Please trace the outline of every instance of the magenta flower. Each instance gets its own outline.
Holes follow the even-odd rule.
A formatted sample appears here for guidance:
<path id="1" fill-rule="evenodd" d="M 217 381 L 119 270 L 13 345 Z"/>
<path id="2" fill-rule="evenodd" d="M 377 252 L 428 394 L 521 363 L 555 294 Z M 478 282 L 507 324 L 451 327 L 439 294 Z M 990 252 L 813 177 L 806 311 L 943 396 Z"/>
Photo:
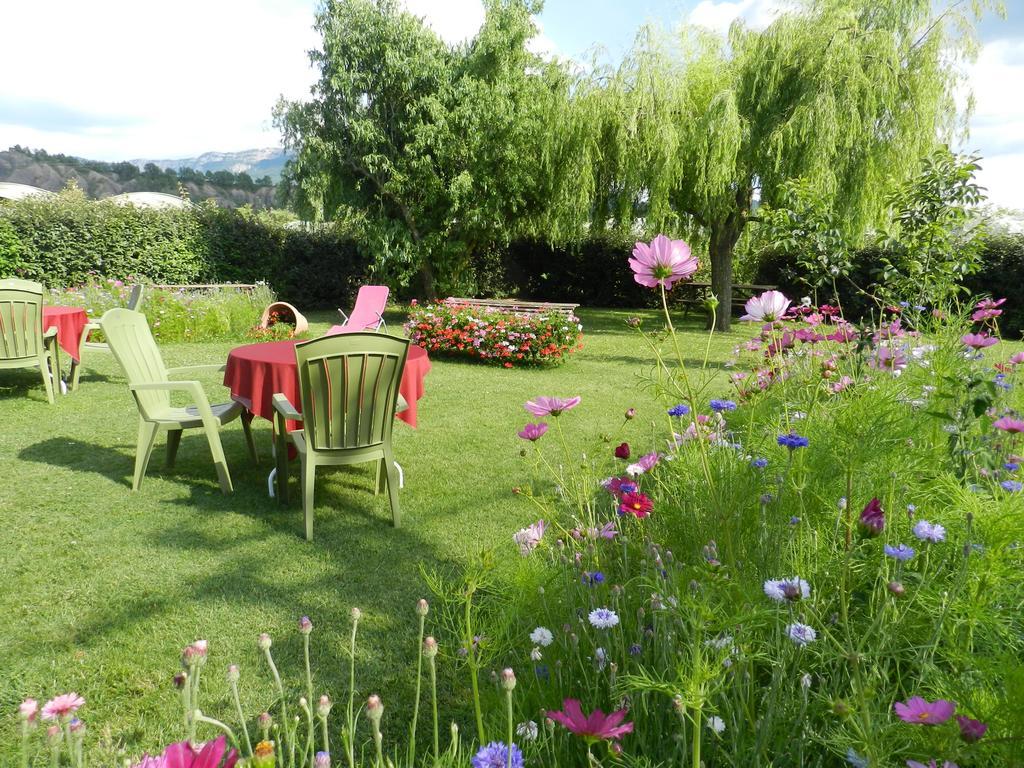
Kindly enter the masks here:
<path id="1" fill-rule="evenodd" d="M 745 305 L 746 313 L 740 320 L 771 322 L 781 319 L 792 302 L 779 291 L 770 290 L 748 300 Z"/>
<path id="2" fill-rule="evenodd" d="M 631 476 L 635 476 L 643 474 L 653 468 L 659 461 L 659 455 L 656 451 L 644 455 L 636 462 L 627 466 L 627 474 Z"/>
<path id="3" fill-rule="evenodd" d="M 549 427 L 546 423 L 541 422 L 539 423 L 527 423 L 522 430 L 517 433 L 520 438 L 534 442 L 538 440 L 545 434 Z"/>
<path id="4" fill-rule="evenodd" d="M 540 543 L 546 528 L 546 521 L 540 520 L 535 523 L 520 530 L 513 535 L 513 542 L 518 545 L 521 553 L 524 557 L 529 555 Z"/>
<path id="5" fill-rule="evenodd" d="M 1016 419 L 1009 416 L 1004 416 L 992 422 L 994 427 L 1003 431 L 1016 434 L 1024 432 L 1024 420 Z"/>
<path id="6" fill-rule="evenodd" d="M 565 699 L 563 703 L 563 711 L 548 711 L 548 717 L 562 725 L 574 734 L 582 738 L 589 743 L 606 740 L 615 740 L 633 731 L 633 723 L 621 723 L 628 711 L 624 709 L 606 715 L 598 708 L 589 715 L 585 715 L 582 710 L 580 701 L 575 699 Z"/>
<path id="7" fill-rule="evenodd" d="M 859 519 L 860 526 L 865 533 L 870 536 L 874 536 L 880 534 L 884 529 L 885 520 L 884 511 L 878 498 L 873 498 L 864 508 L 861 513 Z"/>
<path id="8" fill-rule="evenodd" d="M 913 760 L 908 759 L 906 762 L 908 768 L 939 768 L 936 760 L 932 759 L 926 764 Z M 957 764 L 951 761 L 943 761 L 941 768 L 960 768 Z"/>
<path id="9" fill-rule="evenodd" d="M 869 365 L 873 368 L 890 372 L 894 375 L 899 375 L 907 366 L 908 362 L 901 349 L 894 349 L 884 346 L 878 348 L 875 352 L 874 356 L 869 360 Z"/>
<path id="10" fill-rule="evenodd" d="M 684 240 L 672 240 L 660 233 L 650 244 L 640 242 L 636 242 L 629 262 L 636 282 L 646 287 L 655 288 L 660 285 L 669 290 L 675 282 L 691 277 L 698 269 L 698 260 L 692 256 L 690 246 Z"/>
<path id="11" fill-rule="evenodd" d="M 77 711 L 85 702 L 83 698 L 76 693 L 74 692 L 60 695 L 52 699 L 45 704 L 42 710 L 42 718 L 45 720 L 53 720 L 65 717 Z"/>
<path id="12" fill-rule="evenodd" d="M 524 405 L 527 411 L 537 417 L 552 416 L 557 416 L 564 412 L 572 409 L 581 402 L 581 398 L 578 396 L 570 398 L 560 398 L 556 397 L 540 396 L 531 401 L 527 401 Z"/>
<path id="13" fill-rule="evenodd" d="M 612 494 L 617 497 L 622 497 L 624 494 L 637 492 L 639 488 L 636 482 L 628 477 L 615 477 L 607 480 L 602 483 L 603 487 Z"/>
<path id="14" fill-rule="evenodd" d="M 961 715 L 957 715 L 956 720 L 960 730 L 961 738 L 968 743 L 973 743 L 978 741 L 984 736 L 988 729 L 988 725 L 977 720 Z"/>
<path id="15" fill-rule="evenodd" d="M 896 702 L 893 706 L 896 713 L 904 722 L 915 724 L 930 725 L 936 725 L 946 722 L 953 716 L 955 709 L 955 703 L 947 700 L 939 699 L 934 702 L 930 702 L 920 697 L 913 697 L 904 702 Z"/>
<path id="16" fill-rule="evenodd" d="M 185 741 L 168 745 L 160 757 L 145 756 L 134 768 L 233 768 L 238 761 L 238 753 L 235 749 L 227 750 L 226 736 L 222 734 L 215 740 L 208 742 L 199 749 Z"/>
<path id="17" fill-rule="evenodd" d="M 998 339 L 987 334 L 981 333 L 977 334 L 969 333 L 961 337 L 961 342 L 972 349 L 979 350 L 992 346 L 998 343 Z"/>
<path id="18" fill-rule="evenodd" d="M 641 492 L 625 493 L 621 498 L 618 509 L 619 515 L 625 515 L 629 514 L 634 516 L 638 519 L 643 519 L 649 516 L 653 509 L 653 503 L 651 499 Z"/>
<path id="19" fill-rule="evenodd" d="M 630 447 L 627 442 L 623 442 L 614 449 L 614 454 L 616 458 L 623 460 L 628 460 L 631 454 Z"/>
<path id="20" fill-rule="evenodd" d="M 1017 352 L 1012 355 L 1009 359 L 1009 363 L 1016 365 L 1024 363 L 1024 352 Z"/>

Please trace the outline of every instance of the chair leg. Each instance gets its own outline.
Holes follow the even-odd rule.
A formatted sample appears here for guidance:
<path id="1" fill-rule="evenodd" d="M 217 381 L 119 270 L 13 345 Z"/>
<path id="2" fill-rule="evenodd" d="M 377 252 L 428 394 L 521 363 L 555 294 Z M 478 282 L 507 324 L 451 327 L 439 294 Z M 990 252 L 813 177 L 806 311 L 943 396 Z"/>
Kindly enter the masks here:
<path id="1" fill-rule="evenodd" d="M 387 475 L 384 466 L 384 459 L 379 459 L 376 464 L 376 473 L 377 475 L 374 492 L 375 497 L 384 491 L 387 483 Z"/>
<path id="2" fill-rule="evenodd" d="M 304 455 L 302 462 L 303 507 L 305 522 L 305 537 L 307 541 L 312 541 L 313 537 L 314 499 L 315 475 L 315 463 L 309 460 Z"/>
<path id="3" fill-rule="evenodd" d="M 217 473 L 220 486 L 222 493 L 226 495 L 232 492 L 233 488 L 228 467 L 221 443 L 218 429 L 215 425 L 205 424 L 204 428 Z"/>
<path id="4" fill-rule="evenodd" d="M 278 414 L 275 420 L 275 432 L 274 439 L 276 467 L 276 478 L 277 498 L 279 503 L 288 504 L 288 447 L 285 420 Z"/>
<path id="5" fill-rule="evenodd" d="M 181 440 L 183 430 L 179 429 L 173 429 L 168 431 L 166 451 L 166 466 L 169 470 L 174 467 L 176 456 Z"/>
<path id="6" fill-rule="evenodd" d="M 256 446 L 251 427 L 252 415 L 244 411 L 240 418 L 248 449 L 254 464 L 258 464 L 259 460 Z"/>
<path id="7" fill-rule="evenodd" d="M 400 510 L 398 497 L 400 480 L 393 453 L 389 448 L 385 452 L 384 464 L 387 475 L 387 487 L 394 527 L 396 528 L 400 527 Z"/>
<path id="8" fill-rule="evenodd" d="M 39 365 L 48 401 L 51 405 L 55 404 L 54 393 L 54 384 L 51 373 L 52 361 L 52 355 L 48 355 L 51 362 L 49 366 L 46 359 L 41 359 Z"/>
<path id="9" fill-rule="evenodd" d="M 159 428 L 157 424 L 140 419 L 132 489 L 134 491 L 139 490 L 143 478 L 146 472 L 152 452 L 157 432 Z"/>

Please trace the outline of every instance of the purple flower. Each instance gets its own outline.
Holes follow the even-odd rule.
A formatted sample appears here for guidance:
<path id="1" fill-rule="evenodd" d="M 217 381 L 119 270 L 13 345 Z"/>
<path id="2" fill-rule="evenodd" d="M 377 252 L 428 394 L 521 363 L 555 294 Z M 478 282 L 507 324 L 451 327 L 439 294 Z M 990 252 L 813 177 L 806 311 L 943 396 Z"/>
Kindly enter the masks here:
<path id="1" fill-rule="evenodd" d="M 860 515 L 859 520 L 859 524 L 861 528 L 867 535 L 872 536 L 880 534 L 884 529 L 885 520 L 884 511 L 878 498 L 875 497 L 865 506 Z"/>
<path id="2" fill-rule="evenodd" d="M 519 748 L 513 743 L 510 747 L 501 742 L 492 742 L 481 748 L 471 760 L 471 768 L 508 768 L 511 750 L 511 767 L 516 768 L 523 768 L 524 763 L 522 754 Z"/>
<path id="3" fill-rule="evenodd" d="M 626 477 L 615 477 L 605 481 L 601 484 L 605 489 L 615 496 L 620 497 L 630 493 L 636 493 L 639 489 L 637 483 L 630 478 Z"/>
<path id="4" fill-rule="evenodd" d="M 902 349 L 893 349 L 883 346 L 877 349 L 868 363 L 870 367 L 880 370 L 888 371 L 894 375 L 898 375 L 907 367 L 908 363 L 907 359 L 903 353 Z"/>
<path id="5" fill-rule="evenodd" d="M 955 703 L 947 700 L 939 699 L 934 702 L 930 702 L 920 697 L 913 697 L 904 702 L 896 702 L 893 706 L 898 717 L 905 722 L 914 724 L 935 725 L 946 722 L 953 716 L 955 709 Z"/>
<path id="6" fill-rule="evenodd" d="M 1011 416 L 1007 415 L 998 419 L 993 422 L 993 427 L 1007 432 L 1012 434 L 1019 433 L 1024 433 L 1024 420 L 1012 418 Z"/>
<path id="7" fill-rule="evenodd" d="M 925 520 L 919 520 L 913 527 L 912 531 L 915 537 L 921 541 L 925 541 L 935 543 L 944 542 L 946 535 L 945 528 L 939 524 L 933 524 Z"/>
<path id="8" fill-rule="evenodd" d="M 908 759 L 906 762 L 908 768 L 940 768 L 933 758 L 926 764 L 920 762 L 915 760 Z M 959 768 L 957 764 L 951 761 L 944 760 L 942 764 L 941 768 Z"/>
<path id="9" fill-rule="evenodd" d="M 534 442 L 538 440 L 545 434 L 549 427 L 546 423 L 541 422 L 539 423 L 527 423 L 522 430 L 517 433 L 520 438 Z"/>
<path id="10" fill-rule="evenodd" d="M 808 447 L 809 443 L 809 439 L 798 435 L 794 432 L 777 436 L 777 442 L 779 445 L 787 448 L 792 451 L 798 448 Z"/>
<path id="11" fill-rule="evenodd" d="M 960 730 L 961 738 L 968 743 L 973 743 L 978 741 L 984 736 L 988 729 L 988 725 L 977 720 L 961 715 L 957 715 L 956 720 Z"/>
<path id="12" fill-rule="evenodd" d="M 886 545 L 884 547 L 884 551 L 886 555 L 893 558 L 898 561 L 903 562 L 910 560 L 915 555 L 915 551 L 916 550 L 902 543 L 896 546 Z"/>
<path id="13" fill-rule="evenodd" d="M 761 469 L 765 468 L 768 464 L 768 459 L 761 457 L 759 457 L 752 460 L 751 465 L 756 468 Z"/>
<path id="14" fill-rule="evenodd" d="M 521 529 L 513 535 L 513 540 L 519 547 L 521 553 L 524 557 L 529 555 L 541 542 L 546 526 L 545 521 L 541 520 L 525 528 Z"/>
<path id="15" fill-rule="evenodd" d="M 1021 491 L 1024 486 L 1020 481 L 1010 480 L 1005 480 L 1000 483 L 1000 486 L 1005 490 L 1009 492 L 1017 492 Z"/>
<path id="16" fill-rule="evenodd" d="M 964 345 L 976 350 L 980 350 L 994 345 L 998 343 L 998 339 L 983 333 L 979 334 L 969 333 L 964 335 L 961 339 Z"/>
<path id="17" fill-rule="evenodd" d="M 636 462 L 627 466 L 627 474 L 634 476 L 643 474 L 653 468 L 658 462 L 660 458 L 658 452 L 652 452 L 643 456 Z"/>
<path id="18" fill-rule="evenodd" d="M 804 646 L 817 639 L 816 631 L 811 626 L 797 622 L 787 626 L 786 630 L 787 634 L 793 642 L 799 646 Z"/>
<path id="19" fill-rule="evenodd" d="M 524 405 L 527 411 L 537 417 L 552 416 L 556 416 L 577 406 L 581 401 L 581 397 L 564 398 L 541 396 L 531 401 L 527 401 Z"/>
<path id="20" fill-rule="evenodd" d="M 690 410 L 689 406 L 685 404 L 678 404 L 668 409 L 668 415 L 675 417 L 681 417 L 689 414 Z"/>
<path id="21" fill-rule="evenodd" d="M 795 576 L 791 579 L 769 580 L 764 581 L 763 589 L 766 596 L 777 602 L 793 602 L 810 597 L 810 587 L 806 581 Z"/>
<path id="22" fill-rule="evenodd" d="M 735 411 L 738 405 L 733 401 L 729 400 L 722 400 L 712 399 L 710 402 L 710 406 L 713 411 L 720 413 L 724 411 Z"/>

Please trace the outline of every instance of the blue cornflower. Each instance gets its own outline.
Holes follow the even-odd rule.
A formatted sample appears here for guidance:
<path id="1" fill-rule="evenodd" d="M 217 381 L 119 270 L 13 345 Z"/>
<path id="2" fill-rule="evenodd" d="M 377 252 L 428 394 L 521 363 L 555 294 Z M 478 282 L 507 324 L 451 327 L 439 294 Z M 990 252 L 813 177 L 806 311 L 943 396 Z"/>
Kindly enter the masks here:
<path id="1" fill-rule="evenodd" d="M 791 516 L 790 520 L 789 521 L 790 525 L 797 525 L 801 522 L 801 518 L 797 516 Z"/>
<path id="2" fill-rule="evenodd" d="M 535 673 L 538 679 L 545 681 L 550 680 L 550 671 L 548 666 L 543 664 L 539 664 L 535 666 Z"/>
<path id="3" fill-rule="evenodd" d="M 603 573 L 599 571 L 595 571 L 591 572 L 584 572 L 582 575 L 582 582 L 591 586 L 597 585 L 603 582 L 605 578 Z"/>
<path id="4" fill-rule="evenodd" d="M 685 404 L 678 404 L 668 409 L 668 415 L 675 417 L 681 417 L 689 414 L 690 410 L 689 406 Z"/>
<path id="5" fill-rule="evenodd" d="M 522 754 L 519 748 L 513 743 L 510 747 L 501 742 L 493 742 L 481 747 L 471 761 L 472 768 L 506 768 L 509 764 L 509 754 L 511 750 L 511 767 L 516 768 L 523 768 L 524 763 Z"/>
<path id="6" fill-rule="evenodd" d="M 642 646 L 638 643 L 634 643 L 629 647 L 629 651 L 630 655 L 636 656 L 642 654 Z"/>
<path id="7" fill-rule="evenodd" d="M 1014 472 L 1020 468 L 1020 464 L 1016 462 L 1006 462 L 1003 466 L 1007 471 Z"/>
<path id="8" fill-rule="evenodd" d="M 737 404 L 730 400 L 724 400 L 712 399 L 710 402 L 711 409 L 716 412 L 733 411 L 737 409 Z"/>
<path id="9" fill-rule="evenodd" d="M 903 308 L 908 308 L 911 306 L 910 305 L 909 301 L 899 301 L 899 306 Z"/>
<path id="10" fill-rule="evenodd" d="M 893 558 L 898 561 L 903 562 L 910 560 L 915 554 L 915 550 L 907 545 L 901 543 L 897 546 L 885 545 L 884 550 L 886 555 Z"/>
<path id="11" fill-rule="evenodd" d="M 798 448 L 808 447 L 810 440 L 806 437 L 800 436 L 793 432 L 777 436 L 777 443 L 787 448 L 792 451 Z"/>
<path id="12" fill-rule="evenodd" d="M 1005 490 L 1011 492 L 1016 492 L 1021 491 L 1024 486 L 1021 482 L 1013 480 L 1005 480 L 1000 483 L 1000 486 Z"/>
<path id="13" fill-rule="evenodd" d="M 761 469 L 765 468 L 768 464 L 768 459 L 761 457 L 756 457 L 751 463 L 752 466 L 756 468 Z"/>

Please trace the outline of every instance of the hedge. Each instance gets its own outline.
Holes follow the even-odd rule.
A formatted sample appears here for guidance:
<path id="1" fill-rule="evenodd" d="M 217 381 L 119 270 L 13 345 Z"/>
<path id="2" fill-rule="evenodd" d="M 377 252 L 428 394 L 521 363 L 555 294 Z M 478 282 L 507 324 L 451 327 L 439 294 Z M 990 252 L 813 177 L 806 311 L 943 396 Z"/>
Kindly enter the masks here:
<path id="1" fill-rule="evenodd" d="M 37 197 L 0 205 L 0 277 L 15 276 L 39 281 L 51 287 L 77 286 L 98 278 L 177 284 L 216 282 L 268 283 L 278 295 L 294 304 L 310 308 L 335 307 L 349 299 L 365 280 L 368 262 L 353 237 L 324 228 L 315 230 L 293 229 L 246 209 L 222 209 L 210 204 L 186 209 L 145 209 L 103 201 L 91 201 L 72 191 L 51 198 Z"/>

